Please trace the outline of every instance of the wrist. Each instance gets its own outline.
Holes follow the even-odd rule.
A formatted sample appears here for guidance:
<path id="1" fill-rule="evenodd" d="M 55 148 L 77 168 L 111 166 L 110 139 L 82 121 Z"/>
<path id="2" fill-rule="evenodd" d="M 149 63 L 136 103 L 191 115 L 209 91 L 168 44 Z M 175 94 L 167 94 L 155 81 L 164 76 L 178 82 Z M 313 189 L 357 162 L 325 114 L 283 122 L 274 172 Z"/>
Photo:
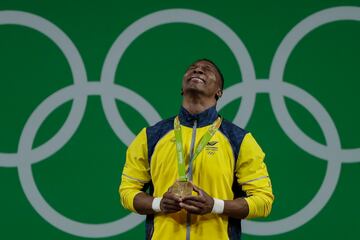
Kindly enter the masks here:
<path id="1" fill-rule="evenodd" d="M 152 207 L 153 211 L 157 213 L 161 212 L 160 204 L 161 204 L 162 197 L 155 197 L 152 202 Z"/>
<path id="2" fill-rule="evenodd" d="M 224 211 L 224 201 L 220 199 L 214 198 L 213 197 L 214 203 L 211 213 L 218 214 L 222 214 Z"/>

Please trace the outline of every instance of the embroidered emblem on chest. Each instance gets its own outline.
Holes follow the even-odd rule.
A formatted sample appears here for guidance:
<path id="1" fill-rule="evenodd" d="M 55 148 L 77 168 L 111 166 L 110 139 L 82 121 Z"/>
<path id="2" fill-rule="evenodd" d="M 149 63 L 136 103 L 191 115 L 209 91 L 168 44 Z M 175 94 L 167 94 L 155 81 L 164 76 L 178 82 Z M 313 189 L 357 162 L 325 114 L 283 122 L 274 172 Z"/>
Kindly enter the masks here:
<path id="1" fill-rule="evenodd" d="M 205 147 L 205 149 L 208 155 L 214 155 L 217 150 L 218 152 L 218 147 L 215 145 L 219 142 L 217 141 L 209 141 Z"/>

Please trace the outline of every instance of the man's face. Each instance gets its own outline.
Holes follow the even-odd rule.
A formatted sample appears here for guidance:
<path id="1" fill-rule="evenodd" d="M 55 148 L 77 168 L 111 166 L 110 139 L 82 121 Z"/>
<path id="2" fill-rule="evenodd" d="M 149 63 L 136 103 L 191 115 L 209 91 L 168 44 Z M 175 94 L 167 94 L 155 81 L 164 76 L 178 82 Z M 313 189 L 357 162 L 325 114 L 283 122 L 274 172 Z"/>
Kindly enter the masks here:
<path id="1" fill-rule="evenodd" d="M 221 94 L 221 90 L 220 75 L 212 63 L 204 60 L 196 62 L 189 67 L 186 72 L 183 78 L 182 87 L 183 87 L 184 95 L 188 91 L 194 91 L 200 93 L 209 97 L 213 96 L 215 99 L 215 96 Z"/>

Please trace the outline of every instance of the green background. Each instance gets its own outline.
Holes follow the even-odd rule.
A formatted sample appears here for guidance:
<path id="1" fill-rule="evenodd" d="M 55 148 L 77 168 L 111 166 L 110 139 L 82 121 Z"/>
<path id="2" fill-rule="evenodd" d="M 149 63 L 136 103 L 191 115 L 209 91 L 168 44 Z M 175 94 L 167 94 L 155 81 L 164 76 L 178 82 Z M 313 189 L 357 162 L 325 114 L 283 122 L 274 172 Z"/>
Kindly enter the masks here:
<path id="1" fill-rule="evenodd" d="M 57 26 L 74 42 L 84 61 L 89 81 L 99 81 L 105 57 L 114 41 L 127 26 L 146 15 L 163 9 L 182 8 L 197 10 L 217 18 L 231 28 L 242 40 L 251 56 L 258 79 L 268 79 L 273 57 L 281 41 L 290 30 L 303 19 L 316 12 L 333 6 L 360 6 L 360 1 L 154 1 L 0 1 L 0 10 L 20 10 L 43 17 Z M 68 142 L 57 152 L 43 161 L 32 165 L 35 181 L 42 195 L 51 206 L 65 216 L 74 220 L 89 223 L 102 223 L 116 220 L 128 214 L 121 206 L 117 192 L 125 156 L 126 145 L 120 141 L 111 128 L 104 114 L 99 96 L 89 96 L 86 111 L 79 128 Z M 181 79 L 186 67 L 196 59 L 205 57 L 214 60 L 219 66 L 225 76 L 225 89 L 242 80 L 240 70 L 230 49 L 214 34 L 202 28 L 187 24 L 166 24 L 152 29 L 144 33 L 132 43 L 126 51 L 117 69 L 115 82 L 132 90 L 143 97 L 155 108 L 163 119 L 176 114 L 181 103 Z M 297 86 L 315 97 L 331 116 L 337 128 L 343 149 L 360 148 L 359 78 L 360 34 L 360 22 L 342 21 L 324 25 L 304 37 L 292 52 L 286 66 L 284 80 Z M 0 25 L 0 153 L 16 153 L 20 135 L 29 116 L 45 98 L 73 82 L 69 65 L 63 54 L 53 42 L 39 32 L 25 27 L 13 25 Z M 277 220 L 291 215 L 303 208 L 316 194 L 324 178 L 327 162 L 302 150 L 282 130 L 273 113 L 268 94 L 257 94 L 255 107 L 246 129 L 251 131 L 267 154 L 266 160 L 271 177 L 276 198 L 271 216 L 263 221 Z M 360 193 L 358 187 L 360 180 L 360 155 L 358 163 L 342 163 L 341 174 L 334 193 L 324 208 L 312 219 L 302 226 L 290 232 L 272 236 L 257 236 L 244 234 L 242 239 L 358 239 L 360 235 Z M 0 239 L 84 239 L 64 232 L 52 226 L 35 211 L 25 196 L 19 181 L 17 168 L 0 166 Z M 286 104 L 294 120 L 307 135 L 322 144 L 326 144 L 322 131 L 312 115 L 302 106 L 290 99 L 286 99 Z M 37 135 L 33 148 L 42 145 L 56 133 L 68 115 L 72 102 L 67 102 L 52 113 L 42 125 Z M 121 101 L 117 101 L 117 105 L 125 121 L 134 134 L 147 124 L 139 112 Z M 144 223 L 132 230 L 106 239 L 144 239 Z M 228 119 L 232 121 L 242 98 L 238 98 L 224 108 L 221 113 Z"/>

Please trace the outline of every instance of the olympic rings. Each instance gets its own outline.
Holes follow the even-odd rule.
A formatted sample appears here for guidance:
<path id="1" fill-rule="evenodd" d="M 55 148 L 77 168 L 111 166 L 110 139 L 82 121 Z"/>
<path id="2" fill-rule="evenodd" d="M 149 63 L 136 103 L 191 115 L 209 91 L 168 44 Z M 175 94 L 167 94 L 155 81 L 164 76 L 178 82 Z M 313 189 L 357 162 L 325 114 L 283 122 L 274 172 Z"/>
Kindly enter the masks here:
<path id="1" fill-rule="evenodd" d="M 17 153 L 0 153 L 0 167 L 17 167 L 21 184 L 27 198 L 36 211 L 48 222 L 59 229 L 71 234 L 83 237 L 108 237 L 130 230 L 143 221 L 144 217 L 132 213 L 114 222 L 99 224 L 90 224 L 78 222 L 67 218 L 52 208 L 41 195 L 34 181 L 31 165 L 45 159 L 54 154 L 67 143 L 79 127 L 86 108 L 87 96 L 100 95 L 106 117 L 118 138 L 127 145 L 132 141 L 134 135 L 122 119 L 115 104 L 115 99 L 119 99 L 133 107 L 143 116 L 150 125 L 160 120 L 160 116 L 150 103 L 133 91 L 114 83 L 116 69 L 125 50 L 136 38 L 149 29 L 169 23 L 185 23 L 200 26 L 214 33 L 226 43 L 233 53 L 241 69 L 243 81 L 225 89 L 224 94 L 218 105 L 219 109 L 236 99 L 242 97 L 242 102 L 234 120 L 239 126 L 245 126 L 250 118 L 257 93 L 269 93 L 275 116 L 281 127 L 294 143 L 307 152 L 328 162 L 326 173 L 320 189 L 312 200 L 302 209 L 296 213 L 283 219 L 269 222 L 244 221 L 244 233 L 256 235 L 272 235 L 288 232 L 301 226 L 317 215 L 326 204 L 335 190 L 340 174 L 342 163 L 360 162 L 360 148 L 342 150 L 339 137 L 335 124 L 326 110 L 313 96 L 296 86 L 283 81 L 283 74 L 287 60 L 294 48 L 306 34 L 325 24 L 342 20 L 351 20 L 360 21 L 360 7 L 336 7 L 317 12 L 303 20 L 288 33 L 277 50 L 271 66 L 269 79 L 257 79 L 251 58 L 244 44 L 230 28 L 216 18 L 197 11 L 182 9 L 162 10 L 143 17 L 132 24 L 116 39 L 106 57 L 101 74 L 100 82 L 90 82 L 87 78 L 84 64 L 78 50 L 66 34 L 49 21 L 35 15 L 18 11 L 0 11 L 0 24 L 9 24 L 25 26 L 38 31 L 53 41 L 64 54 L 70 66 L 75 83 L 60 90 L 45 99 L 33 112 L 27 121 L 22 131 Z M 292 99 L 307 109 L 318 122 L 326 140 L 326 145 L 320 144 L 303 133 L 290 116 L 284 101 L 284 96 Z M 71 111 L 63 126 L 49 141 L 34 149 L 31 148 L 37 132 L 41 125 L 52 112 L 66 102 L 73 100 Z"/>
<path id="2" fill-rule="evenodd" d="M 11 24 L 25 26 L 38 31 L 46 36 L 54 42 L 58 46 L 65 56 L 70 66 L 75 84 L 86 83 L 87 78 L 84 64 L 80 55 L 75 46 L 67 36 L 57 27 L 48 21 L 35 15 L 24 12 L 16 11 L 0 11 L 0 25 Z M 46 143 L 33 150 L 32 154 L 35 158 L 40 160 L 48 157 L 58 150 L 70 139 L 69 130 L 74 123 L 73 120 L 77 119 L 85 111 L 86 103 L 86 99 L 79 97 L 75 97 L 73 103 L 72 109 L 69 116 L 64 124 L 54 137 L 53 137 Z M 0 166 L 9 167 L 16 167 L 19 160 L 17 154 L 11 153 L 0 153 Z"/>

